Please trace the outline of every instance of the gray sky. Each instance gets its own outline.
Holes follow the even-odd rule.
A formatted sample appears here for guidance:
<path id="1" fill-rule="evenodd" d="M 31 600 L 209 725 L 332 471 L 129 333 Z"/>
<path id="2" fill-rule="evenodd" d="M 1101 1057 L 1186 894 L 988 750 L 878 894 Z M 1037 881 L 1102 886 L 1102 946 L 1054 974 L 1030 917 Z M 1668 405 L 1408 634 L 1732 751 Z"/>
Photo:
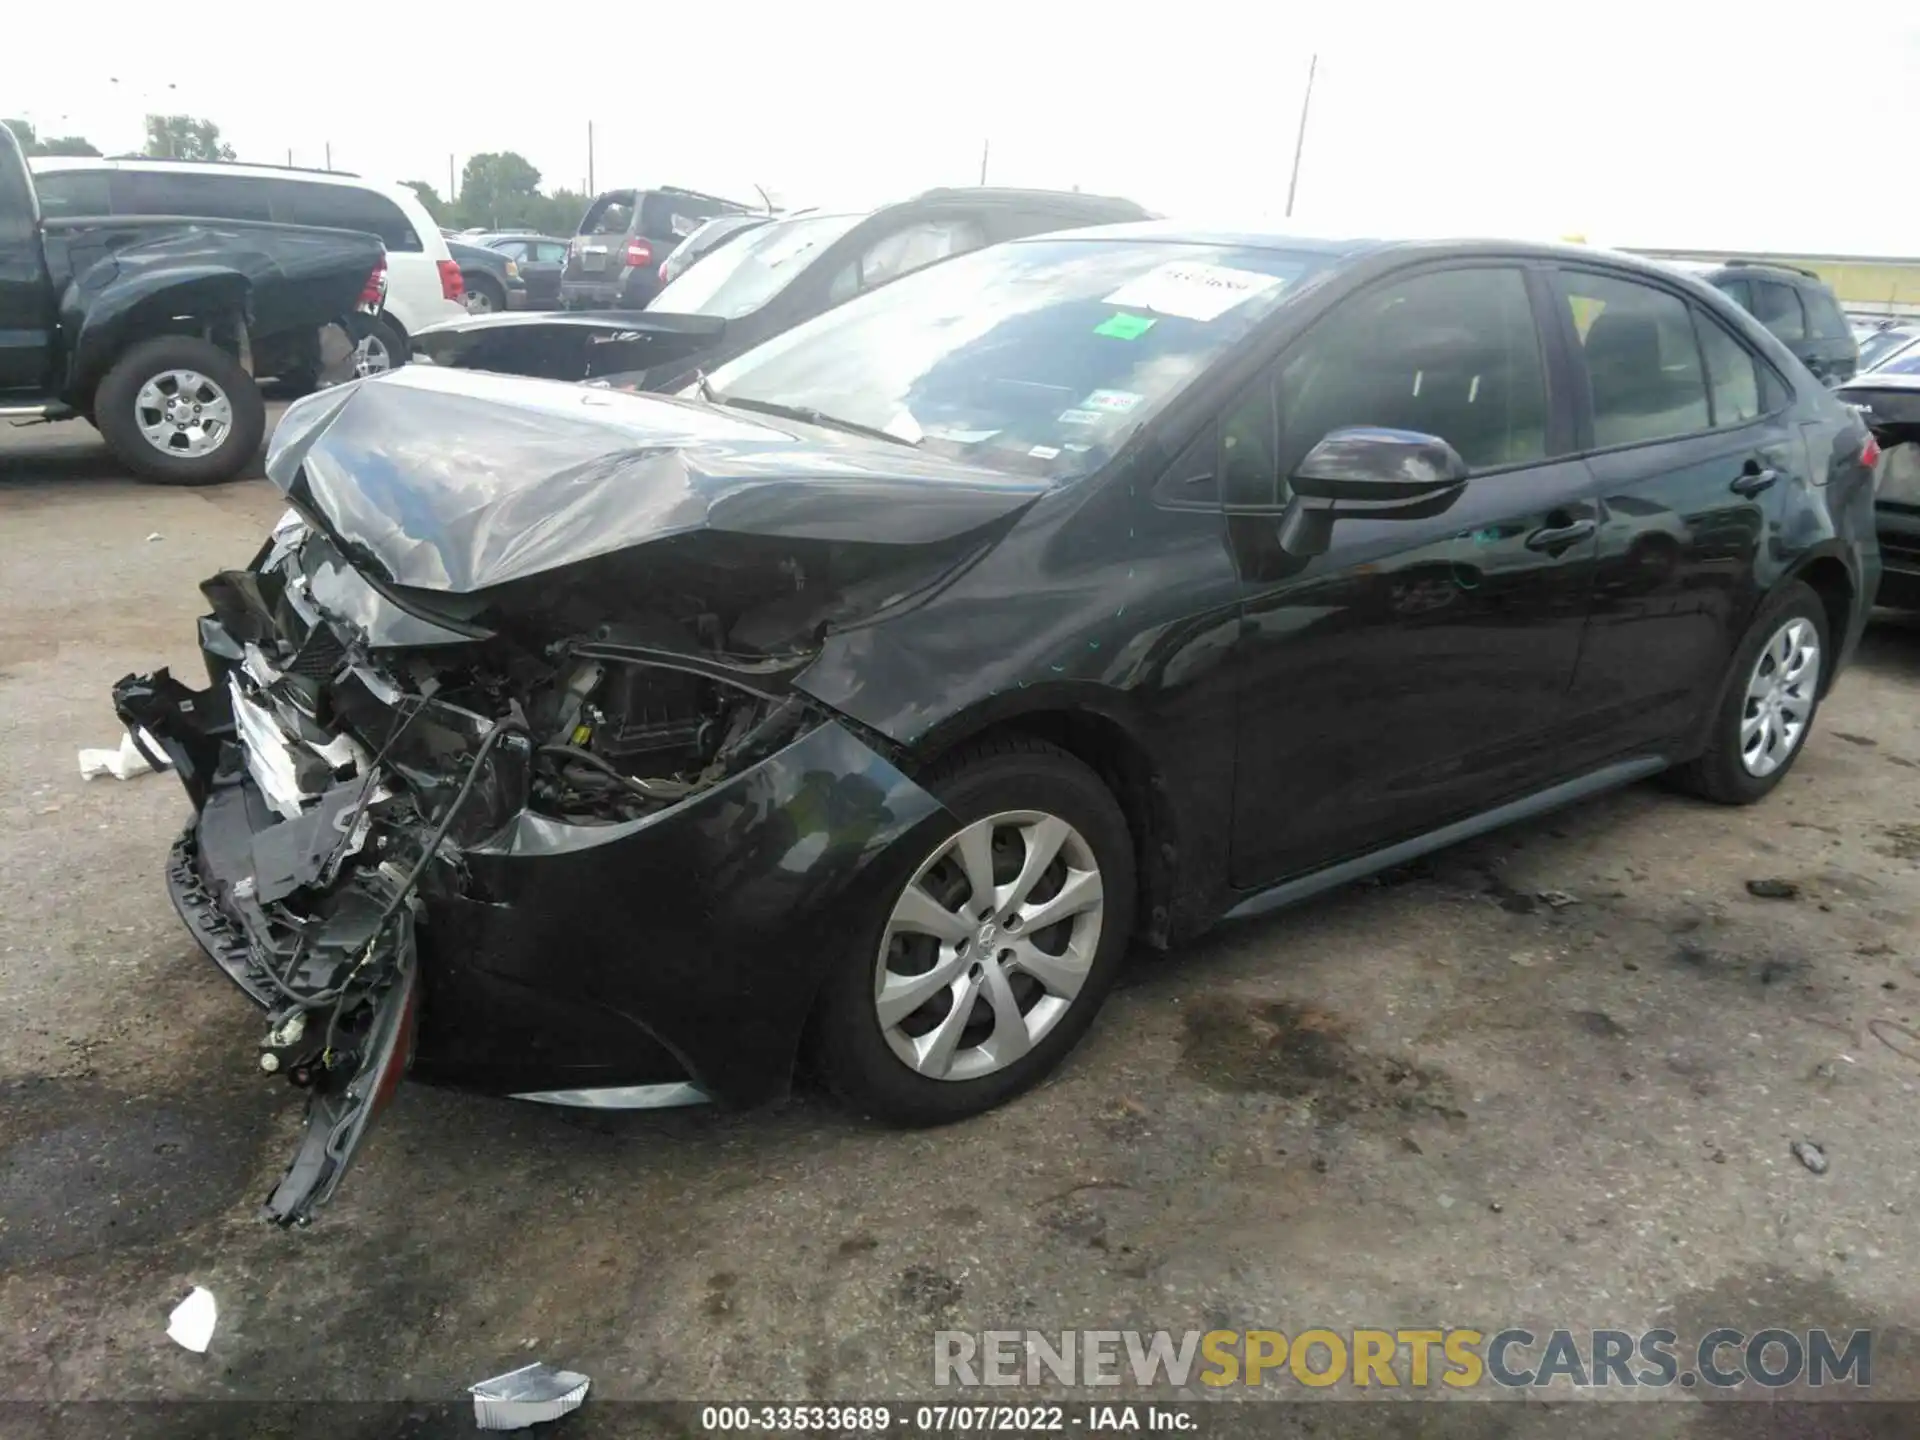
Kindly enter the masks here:
<path id="1" fill-rule="evenodd" d="M 1126 4 L 824 0 L 513 4 L 487 24 L 478 2 L 307 6 L 196 0 L 183 36 L 167 6 L 95 0 L 81 8 L 21 5 L 0 58 L 0 114 L 24 114 L 48 133 L 80 132 L 110 153 L 137 146 L 145 109 L 181 110 L 216 120 L 244 159 L 319 165 L 328 142 L 338 168 L 447 186 L 448 155 L 517 148 L 555 185 L 584 182 L 587 121 L 595 121 L 597 185 L 675 183 L 750 198 L 756 181 L 790 204 L 866 204 L 977 178 L 983 141 L 991 142 L 990 181 L 1124 193 L 1168 214 L 1218 221 L 1279 221 L 1309 55 L 1320 55 L 1295 222 L 1329 233 L 1585 236 L 1595 243 L 1920 255 L 1920 196 L 1911 158 L 1920 139 L 1920 7 L 1911 0 L 1849 0 L 1843 5 L 1648 3 L 1333 3 L 1316 19 L 1267 0 Z"/>

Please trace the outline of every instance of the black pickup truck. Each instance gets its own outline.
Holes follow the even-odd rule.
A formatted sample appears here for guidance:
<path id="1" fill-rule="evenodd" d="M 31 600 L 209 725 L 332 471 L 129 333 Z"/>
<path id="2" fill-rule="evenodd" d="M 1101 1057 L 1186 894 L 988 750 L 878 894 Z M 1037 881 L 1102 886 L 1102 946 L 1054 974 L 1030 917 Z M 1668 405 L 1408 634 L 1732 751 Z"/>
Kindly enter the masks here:
<path id="1" fill-rule="evenodd" d="M 254 376 L 351 374 L 350 349 L 385 293 L 385 249 L 378 236 L 315 227 L 163 217 L 44 220 L 17 139 L 0 124 L 0 420 L 31 421 L 82 417 L 92 422 L 121 461 L 142 478 L 167 483 L 202 483 L 232 478 L 254 459 L 263 436 L 266 411 Z"/>

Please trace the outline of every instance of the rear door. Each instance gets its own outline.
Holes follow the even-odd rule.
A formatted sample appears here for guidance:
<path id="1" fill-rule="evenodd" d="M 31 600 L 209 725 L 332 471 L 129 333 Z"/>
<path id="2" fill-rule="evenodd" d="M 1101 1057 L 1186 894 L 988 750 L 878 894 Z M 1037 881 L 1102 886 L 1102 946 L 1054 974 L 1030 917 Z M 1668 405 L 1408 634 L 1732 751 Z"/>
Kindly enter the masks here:
<path id="1" fill-rule="evenodd" d="M 588 283 L 608 282 L 617 277 L 623 262 L 626 241 L 634 226 L 638 195 L 632 190 L 607 191 L 594 200 L 583 217 L 570 247 L 563 279 Z"/>
<path id="2" fill-rule="evenodd" d="M 1581 729 L 1577 745 L 1588 758 L 1663 745 L 1688 726 L 1716 687 L 1763 588 L 1758 572 L 1792 487 L 1809 482 L 1805 443 L 1790 420 L 1791 388 L 1737 333 L 1735 326 L 1683 294 L 1647 278 L 1565 266 L 1553 275 L 1566 342 L 1584 381 L 1576 387 L 1581 442 L 1595 479 L 1601 522 L 1592 615 L 1582 645 L 1573 698 Z"/>
<path id="3" fill-rule="evenodd" d="M 51 377 L 54 335 L 54 297 L 44 265 L 36 197 L 17 139 L 6 126 L 0 123 L 0 395 L 38 395 Z"/>
<path id="4" fill-rule="evenodd" d="M 1228 532 L 1246 587 L 1232 867 L 1233 885 L 1251 888 L 1419 833 L 1541 787 L 1564 772 L 1562 737 L 1592 576 L 1596 523 L 1588 469 L 1572 455 L 1571 419 L 1538 318 L 1551 315 L 1545 294 L 1521 264 L 1475 262 L 1386 278 L 1345 300 L 1314 325 L 1225 415 L 1222 468 L 1229 505 L 1284 503 L 1288 479 L 1309 449 L 1332 430 L 1361 424 L 1415 430 L 1448 439 L 1474 474 L 1445 512 L 1417 519 L 1340 518 L 1327 553 L 1302 562 L 1280 550 L 1272 517 L 1233 516 Z"/>

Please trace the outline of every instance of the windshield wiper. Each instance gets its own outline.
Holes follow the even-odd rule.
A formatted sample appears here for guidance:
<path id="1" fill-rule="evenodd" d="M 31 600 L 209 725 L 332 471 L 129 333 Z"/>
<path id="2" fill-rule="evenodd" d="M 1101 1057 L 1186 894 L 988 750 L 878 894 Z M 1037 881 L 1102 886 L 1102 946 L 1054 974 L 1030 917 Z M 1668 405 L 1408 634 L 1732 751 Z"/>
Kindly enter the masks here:
<path id="1" fill-rule="evenodd" d="M 718 397 L 712 388 L 711 383 L 703 369 L 696 369 L 694 376 L 694 383 L 697 393 L 701 399 L 710 403 L 718 403 Z"/>
<path id="2" fill-rule="evenodd" d="M 891 442 L 911 448 L 918 448 L 918 443 L 883 429 L 828 415 L 813 408 L 751 398 L 721 395 L 703 387 L 701 393 L 704 398 L 721 405 L 803 422 Z"/>

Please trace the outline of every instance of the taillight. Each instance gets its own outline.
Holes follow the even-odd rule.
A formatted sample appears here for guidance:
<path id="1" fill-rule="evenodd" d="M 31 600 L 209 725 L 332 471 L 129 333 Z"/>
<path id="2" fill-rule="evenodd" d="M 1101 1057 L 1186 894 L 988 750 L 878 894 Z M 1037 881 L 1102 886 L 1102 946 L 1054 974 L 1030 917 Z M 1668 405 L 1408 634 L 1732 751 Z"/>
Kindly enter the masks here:
<path id="1" fill-rule="evenodd" d="M 437 261 L 444 299 L 452 301 L 460 301 L 464 293 L 464 282 L 458 263 L 451 259 Z"/>
<path id="2" fill-rule="evenodd" d="M 629 267 L 644 267 L 653 264 L 651 245 L 644 240 L 636 239 L 628 242 L 624 263 Z"/>
<path id="3" fill-rule="evenodd" d="M 384 303 L 387 286 L 387 268 L 386 259 L 384 254 L 369 273 L 358 301 L 362 306 L 379 307 Z"/>
<path id="4" fill-rule="evenodd" d="M 669 279 L 668 275 L 669 261 L 663 261 L 660 266 L 658 272 L 658 279 L 661 285 L 667 284 Z"/>
<path id="5" fill-rule="evenodd" d="M 1875 470 L 1881 457 L 1881 450 L 1875 437 L 1869 432 L 1862 447 L 1860 458 L 1863 465 L 1870 471 Z"/>

